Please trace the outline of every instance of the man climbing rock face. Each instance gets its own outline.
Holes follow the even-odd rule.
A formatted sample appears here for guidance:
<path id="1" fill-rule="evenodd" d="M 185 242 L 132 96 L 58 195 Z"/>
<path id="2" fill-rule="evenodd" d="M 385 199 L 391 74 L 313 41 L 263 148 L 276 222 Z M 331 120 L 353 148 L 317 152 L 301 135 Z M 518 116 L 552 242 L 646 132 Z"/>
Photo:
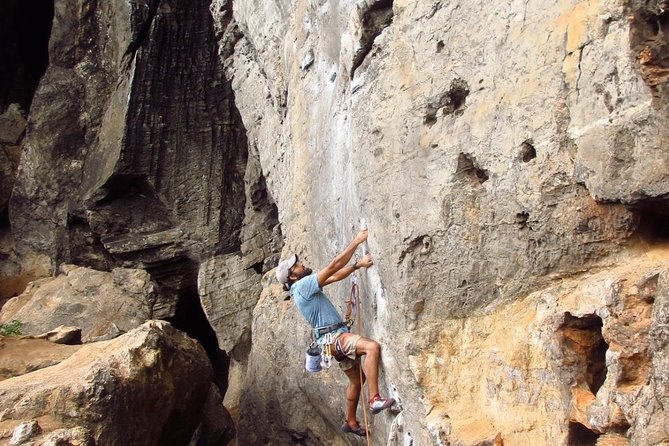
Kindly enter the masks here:
<path id="1" fill-rule="evenodd" d="M 379 395 L 378 384 L 378 371 L 381 348 L 378 342 L 349 332 L 348 326 L 324 292 L 322 287 L 342 280 L 361 267 L 367 268 L 374 264 L 369 253 L 352 265 L 347 265 L 359 245 L 366 241 L 369 232 L 365 229 L 359 233 L 351 243 L 324 268 L 316 274 L 302 263 L 295 254 L 280 262 L 276 270 L 277 279 L 291 295 L 297 308 L 314 329 L 314 334 L 320 345 L 329 344 L 336 353 L 335 357 L 348 378 L 346 422 L 341 426 L 342 432 L 365 436 L 367 430 L 359 425 L 356 416 L 357 407 L 363 382 L 367 380 L 369 392 L 372 396 L 369 405 L 372 413 L 376 414 L 392 406 L 396 400 L 383 398 Z M 364 373 L 361 383 L 360 363 L 358 358 L 365 354 Z"/>

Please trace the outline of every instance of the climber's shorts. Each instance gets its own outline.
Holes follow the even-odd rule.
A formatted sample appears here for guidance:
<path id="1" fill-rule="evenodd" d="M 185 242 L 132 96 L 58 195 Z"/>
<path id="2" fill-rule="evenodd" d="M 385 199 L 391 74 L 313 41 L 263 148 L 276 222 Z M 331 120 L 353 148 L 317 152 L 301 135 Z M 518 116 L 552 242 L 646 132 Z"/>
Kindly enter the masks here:
<path id="1" fill-rule="evenodd" d="M 360 335 L 349 333 L 344 333 L 335 339 L 335 349 L 336 354 L 335 357 L 338 361 L 340 368 L 344 371 L 351 369 L 354 365 L 354 361 L 356 360 L 356 346 L 361 337 Z"/>

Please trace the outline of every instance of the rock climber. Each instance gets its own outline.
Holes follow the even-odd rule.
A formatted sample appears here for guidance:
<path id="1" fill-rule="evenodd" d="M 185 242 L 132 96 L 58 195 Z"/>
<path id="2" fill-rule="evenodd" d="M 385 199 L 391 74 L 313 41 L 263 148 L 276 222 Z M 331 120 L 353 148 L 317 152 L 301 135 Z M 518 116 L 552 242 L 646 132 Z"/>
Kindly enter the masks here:
<path id="1" fill-rule="evenodd" d="M 291 295 L 297 308 L 314 329 L 314 334 L 317 340 L 330 333 L 330 344 L 337 353 L 335 357 L 339 362 L 339 366 L 345 373 L 349 381 L 346 394 L 347 400 L 346 420 L 340 429 L 344 432 L 363 436 L 367 434 L 365 428 L 359 425 L 356 415 L 362 385 L 366 379 L 371 398 L 368 404 L 373 415 L 391 407 L 396 401 L 392 398 L 382 398 L 379 393 L 378 384 L 378 370 L 380 359 L 381 348 L 378 342 L 349 332 L 348 326 L 324 292 L 322 287 L 342 280 L 360 268 L 367 268 L 374 264 L 369 254 L 351 265 L 349 263 L 358 246 L 367 240 L 368 230 L 361 230 L 351 243 L 324 268 L 316 274 L 299 260 L 296 254 L 280 262 L 276 270 L 277 279 Z M 358 357 L 365 355 L 362 382 Z"/>

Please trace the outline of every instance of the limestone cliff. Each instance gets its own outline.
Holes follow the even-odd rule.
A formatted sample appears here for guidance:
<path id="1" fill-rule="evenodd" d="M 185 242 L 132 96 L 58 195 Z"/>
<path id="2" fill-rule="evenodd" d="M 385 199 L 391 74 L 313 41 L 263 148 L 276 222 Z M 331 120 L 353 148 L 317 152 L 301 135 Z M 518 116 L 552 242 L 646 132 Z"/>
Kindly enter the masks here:
<path id="1" fill-rule="evenodd" d="M 250 142 L 257 146 L 286 237 L 287 252 L 297 251 L 318 268 L 345 246 L 361 218 L 366 219 L 376 266 L 365 275 L 364 331 L 383 342 L 386 390 L 400 397 L 404 411 L 395 420 L 390 416 L 374 421 L 375 442 L 394 437 L 395 444 L 593 444 L 628 437 L 635 445 L 667 442 L 660 400 L 640 398 L 662 381 L 662 368 L 648 364 L 662 356 L 664 348 L 649 339 L 664 324 L 650 315 L 661 306 L 663 289 L 651 286 L 664 269 L 663 263 L 645 266 L 649 248 L 666 240 L 667 187 L 666 3 L 660 2 L 604 1 L 482 3 L 430 1 L 367 1 L 351 2 L 235 2 L 234 15 L 242 34 L 229 71 Z M 293 412 L 281 393 L 266 406 L 281 426 L 313 426 Z M 253 349 L 267 337 L 286 339 L 287 333 L 267 322 L 254 329 Z M 298 360 L 285 367 L 274 366 L 280 383 L 290 381 Z M 332 385 L 303 385 L 306 403 Z M 264 358 L 263 348 L 250 352 L 253 367 L 270 367 Z M 342 409 L 322 409 L 326 420 L 341 418 Z M 326 408 L 338 407 L 342 399 L 329 391 Z M 617 268 L 638 268 L 638 278 L 630 279 Z M 598 288 L 586 298 L 568 289 Z M 288 308 L 284 319 L 299 320 Z M 585 408 L 599 407 L 598 419 Z M 650 286 L 646 300 L 637 294 Z M 292 341 L 283 355 L 292 357 Z M 254 423 L 264 411 L 255 411 Z"/>
<path id="2" fill-rule="evenodd" d="M 335 370 L 312 376 L 303 371 L 303 354 L 309 342 L 309 328 L 273 281 L 272 270 L 281 254 L 296 252 L 316 269 L 323 266 L 346 245 L 364 219 L 375 266 L 358 273 L 362 291 L 363 333 L 383 343 L 382 390 L 400 400 L 396 411 L 373 418 L 373 444 L 498 445 L 669 444 L 666 367 L 668 277 L 669 115 L 669 4 L 663 0 L 510 1 L 497 4 L 477 1 L 410 0 L 172 0 L 112 1 L 66 0 L 38 12 L 50 36 L 34 42 L 48 47 L 49 60 L 21 58 L 9 50 L 0 88 L 0 143 L 4 157 L 0 188 L 2 299 L 20 293 L 26 282 L 52 272 L 64 262 L 106 270 L 122 267 L 146 269 L 157 285 L 153 317 L 165 318 L 203 342 L 214 364 L 225 403 L 237 421 L 239 444 L 357 444 L 338 432 L 344 409 L 344 375 Z M 343 306 L 348 284 L 331 286 L 330 295 Z M 9 44 L 27 40 L 17 28 L 0 35 Z M 31 15 L 14 1 L 2 7 L 19 18 Z"/>

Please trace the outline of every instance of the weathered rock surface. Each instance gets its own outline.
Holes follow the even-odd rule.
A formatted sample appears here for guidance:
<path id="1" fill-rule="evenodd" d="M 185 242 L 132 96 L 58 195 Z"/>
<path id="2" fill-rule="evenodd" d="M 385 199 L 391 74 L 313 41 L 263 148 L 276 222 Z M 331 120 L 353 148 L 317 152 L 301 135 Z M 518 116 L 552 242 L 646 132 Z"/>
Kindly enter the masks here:
<path id="1" fill-rule="evenodd" d="M 212 385 L 210 389 L 206 403 L 203 412 L 202 422 L 189 442 L 189 446 L 213 446 L 229 444 L 235 437 L 235 429 L 233 421 L 229 413 L 224 406 L 222 397 L 217 387 Z"/>
<path id="2" fill-rule="evenodd" d="M 232 255 L 216 257 L 202 264 L 198 280 L 200 297 L 203 309 L 217 335 L 219 347 L 226 351 L 231 351 L 243 340 L 247 340 L 250 336 L 252 312 L 257 302 L 261 288 L 255 271 L 244 268 L 241 256 L 233 254 Z"/>
<path id="3" fill-rule="evenodd" d="M 70 444 L 121 445 L 186 445 L 198 424 L 210 388 L 212 370 L 204 350 L 197 343 L 163 321 L 149 321 L 140 327 L 116 339 L 84 346 L 66 360 L 57 365 L 0 382 L 0 435 L 3 442 L 22 435 L 25 441 L 31 440 L 36 444 L 60 444 L 58 438 L 69 438 Z M 33 429 L 26 429 L 32 423 Z"/>
<path id="4" fill-rule="evenodd" d="M 661 420 L 666 416 L 657 396 L 652 396 L 658 379 L 665 375 L 661 368 L 652 365 L 653 358 L 662 357 L 661 350 L 649 349 L 653 334 L 665 324 L 652 315 L 665 300 L 665 283 L 669 258 L 665 249 L 657 259 L 637 258 L 630 265 L 575 279 L 562 281 L 559 285 L 532 294 L 524 299 L 491 308 L 478 317 L 462 321 L 448 321 L 435 331 L 435 344 L 428 349 L 418 349 L 410 357 L 411 368 L 425 392 L 424 401 L 428 427 L 434 439 L 450 439 L 458 444 L 475 444 L 473 434 L 482 431 L 501 435 L 505 444 L 577 444 L 604 434 L 626 434 L 638 445 L 658 444 L 669 439 L 665 431 L 661 436 L 644 425 L 646 417 Z M 476 416 L 472 416 L 472 407 L 477 407 Z"/>
<path id="5" fill-rule="evenodd" d="M 668 101 L 669 7 L 664 0 L 571 0 L 555 3 L 515 0 L 503 3 L 387 0 L 332 1 L 324 0 L 173 0 L 101 3 L 70 0 L 53 4 L 47 65 L 29 108 L 15 98 L 16 89 L 0 88 L 3 117 L 7 104 L 17 103 L 28 111 L 25 137 L 17 118 L 6 133 L 5 157 L 19 166 L 3 167 L 0 198 L 11 190 L 7 212 L 0 208 L 0 290 L 6 298 L 20 293 L 27 280 L 49 274 L 64 262 L 110 271 L 117 267 L 144 268 L 157 285 L 152 317 L 168 318 L 202 337 L 212 358 L 224 348 L 229 377 L 218 384 L 239 426 L 238 444 L 353 444 L 359 440 L 340 436 L 345 381 L 338 370 L 309 377 L 301 365 L 310 331 L 270 278 L 280 250 L 299 253 L 306 262 L 319 269 L 347 244 L 363 218 L 370 229 L 369 247 L 377 264 L 359 276 L 363 294 L 364 333 L 383 343 L 382 389 L 400 400 L 401 413 L 374 417 L 372 435 L 374 443 L 457 445 L 658 444 L 666 442 L 665 332 L 666 253 L 659 249 L 669 238 Z M 348 287 L 340 284 L 328 292 L 341 303 Z M 0 29 L 0 39 L 12 43 L 16 27 Z M 11 15 L 19 3 L 13 0 L 0 8 Z M 20 73 L 16 62 L 0 73 Z"/>
<path id="6" fill-rule="evenodd" d="M 251 147 L 257 147 L 268 187 L 276 203 L 288 253 L 296 251 L 318 269 L 347 244 L 362 217 L 370 229 L 369 248 L 378 263 L 363 278 L 365 332 L 384 343 L 385 392 L 399 394 L 404 410 L 397 444 L 495 444 L 555 444 L 575 435 L 625 434 L 639 443 L 652 444 L 649 431 L 634 427 L 641 417 L 633 403 L 615 401 L 631 427 L 607 423 L 569 432 L 570 368 L 538 355 L 539 365 L 520 359 L 518 380 L 468 382 L 470 373 L 505 368 L 503 347 L 495 348 L 514 329 L 511 309 L 486 331 L 476 323 L 494 308 L 512 308 L 576 275 L 635 265 L 645 248 L 637 234 L 651 244 L 667 238 L 667 124 L 665 3 L 628 1 L 512 2 L 503 3 L 375 1 L 337 2 L 304 0 L 287 5 L 279 1 L 234 2 L 233 12 L 240 34 L 232 60 L 225 59 Z M 268 353 L 280 338 L 292 347 L 309 344 L 306 330 L 296 339 L 277 334 L 257 313 L 246 379 L 259 385 L 267 380 L 286 397 L 297 392 L 289 371 L 265 371 L 285 355 Z M 264 407 L 271 416 L 240 406 L 240 426 L 270 426 L 257 436 L 287 438 L 299 423 L 273 424 L 275 397 L 243 391 L 250 407 Z M 309 427 L 324 439 L 322 426 L 334 422 L 329 406 L 343 401 L 327 400 L 332 382 L 310 388 Z M 565 309 L 555 304 L 552 337 L 561 323 L 577 334 L 593 321 L 565 320 Z M 606 320 L 603 339 L 626 331 L 626 317 Z M 387 439 L 393 417 L 375 418 L 374 441 Z M 596 396 L 600 413 L 620 413 L 603 395 L 616 391 L 605 385 Z M 588 349 L 601 351 L 601 339 L 589 334 L 582 340 Z M 417 371 L 426 357 L 435 357 L 429 379 Z M 620 355 L 651 359 L 661 352 L 651 349 L 646 353 L 626 351 Z M 452 327 L 453 349 L 445 349 L 443 327 Z M 462 404 L 448 400 L 444 388 L 456 388 Z M 545 399 L 545 410 L 532 407 L 533 394 Z M 545 373 L 556 396 L 542 392 Z M 649 317 L 642 316 L 633 329 L 641 332 Z M 282 323 L 301 328 L 299 317 Z M 472 334 L 465 337 L 459 330 L 471 326 Z M 609 375 L 620 365 L 611 360 Z M 491 393 L 486 402 L 476 392 Z M 347 292 L 334 288 L 333 297 Z"/>
<path id="7" fill-rule="evenodd" d="M 12 320 L 19 320 L 22 324 L 22 334 L 37 336 L 63 325 L 75 326 L 81 328 L 81 341 L 87 342 L 111 333 L 125 332 L 137 327 L 152 317 L 152 307 L 156 297 L 155 287 L 146 271 L 118 268 L 109 273 L 97 271 L 87 268 L 70 266 L 65 268 L 65 273 L 52 279 L 42 279 L 32 283 L 23 294 L 9 300 L 0 312 L 0 323 L 6 323 Z"/>
<path id="8" fill-rule="evenodd" d="M 242 244 L 251 244 L 246 251 L 262 265 L 267 255 L 258 256 L 277 222 L 273 203 L 264 191 L 264 180 L 259 164 L 247 174 L 249 149 L 230 83 L 223 72 L 208 2 L 167 1 L 159 2 L 115 2 L 100 8 L 87 2 L 71 1 L 55 5 L 49 51 L 49 64 L 34 97 L 25 139 L 26 152 L 10 202 L 12 235 L 21 265 L 41 254 L 45 268 L 68 262 L 104 270 L 119 266 L 141 267 L 149 271 L 158 284 L 162 317 L 174 317 L 180 299 L 194 290 L 199 260 L 239 251 Z M 263 223 L 265 213 L 275 221 L 268 225 Z M 244 225 L 247 206 L 253 217 Z M 242 235 L 242 225 L 254 228 Z"/>
<path id="9" fill-rule="evenodd" d="M 37 370 L 57 364 L 70 356 L 80 348 L 80 345 L 61 345 L 42 339 L 36 339 L 28 337 L 0 337 L 0 380 L 22 375 Z"/>

